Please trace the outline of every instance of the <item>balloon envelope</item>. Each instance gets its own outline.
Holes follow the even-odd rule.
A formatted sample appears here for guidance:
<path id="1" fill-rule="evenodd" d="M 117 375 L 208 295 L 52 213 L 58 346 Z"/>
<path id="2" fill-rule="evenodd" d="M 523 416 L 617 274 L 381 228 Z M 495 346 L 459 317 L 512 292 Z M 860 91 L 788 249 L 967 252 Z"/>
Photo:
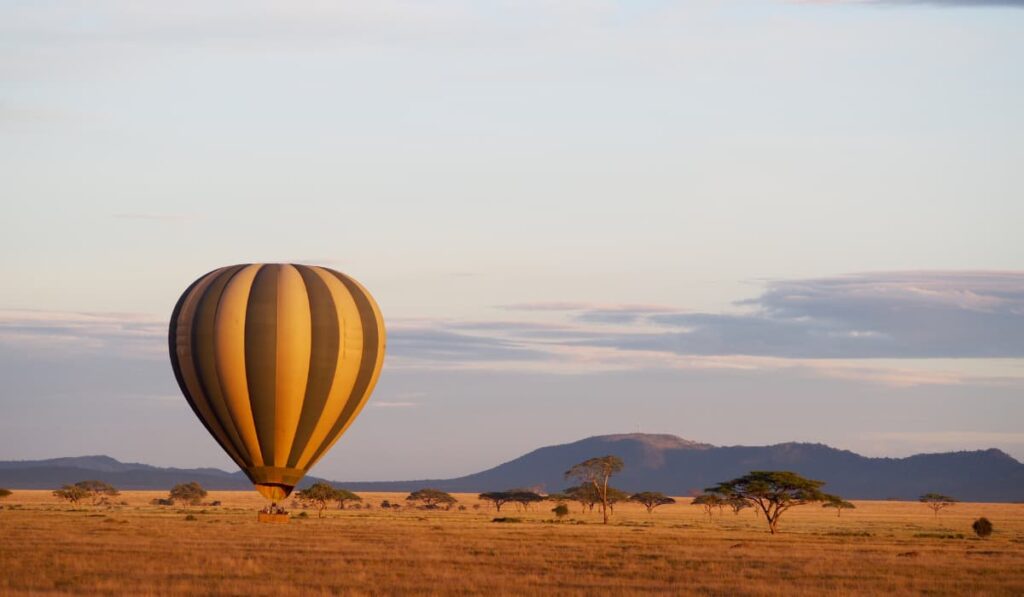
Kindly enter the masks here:
<path id="1" fill-rule="evenodd" d="M 283 499 L 347 429 L 370 396 L 381 369 L 385 350 L 385 331 L 382 316 L 373 298 L 358 282 L 343 274 L 324 267 L 286 264 L 241 264 L 217 269 L 196 280 L 181 296 L 172 314 L 169 332 L 170 359 L 180 388 L 199 420 L 267 499 Z"/>

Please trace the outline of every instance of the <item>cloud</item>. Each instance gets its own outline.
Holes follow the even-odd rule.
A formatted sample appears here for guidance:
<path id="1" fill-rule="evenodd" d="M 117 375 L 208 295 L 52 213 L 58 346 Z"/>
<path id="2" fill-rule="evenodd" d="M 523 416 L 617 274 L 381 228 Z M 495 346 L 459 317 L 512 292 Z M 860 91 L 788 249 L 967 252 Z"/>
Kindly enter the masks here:
<path id="1" fill-rule="evenodd" d="M 62 312 L 25 310 L 0 310 L 0 344 L 37 353 L 44 358 L 57 354 L 114 353 L 133 359 L 166 356 L 167 320 L 147 314 L 113 313 Z"/>
<path id="2" fill-rule="evenodd" d="M 895 272 L 770 282 L 760 296 L 737 303 L 751 311 L 733 314 L 697 313 L 654 314 L 648 319 L 669 329 L 647 333 L 618 333 L 583 341 L 592 344 L 630 349 L 669 351 L 677 354 L 770 356 L 788 358 L 1024 358 L 1024 272 Z"/>

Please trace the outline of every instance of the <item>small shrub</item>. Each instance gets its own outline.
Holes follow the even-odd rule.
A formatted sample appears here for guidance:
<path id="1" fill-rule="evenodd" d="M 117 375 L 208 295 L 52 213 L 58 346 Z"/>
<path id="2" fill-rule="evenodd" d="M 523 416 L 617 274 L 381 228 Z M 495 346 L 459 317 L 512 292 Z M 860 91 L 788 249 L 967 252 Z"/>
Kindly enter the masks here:
<path id="1" fill-rule="evenodd" d="M 569 514 L 569 509 L 566 504 L 562 503 L 557 505 L 551 510 L 557 518 L 558 520 L 562 520 L 566 516 Z"/>
<path id="2" fill-rule="evenodd" d="M 186 521 L 194 521 L 198 520 L 198 518 L 192 514 L 188 514 L 185 518 Z"/>
<path id="3" fill-rule="evenodd" d="M 465 505 L 460 505 L 458 508 L 459 511 L 466 511 L 467 509 Z"/>
<path id="4" fill-rule="evenodd" d="M 993 525 L 987 518 L 981 517 L 972 523 L 972 528 L 977 536 L 982 538 L 990 536 L 993 530 Z"/>
<path id="5" fill-rule="evenodd" d="M 297 518 L 301 518 L 303 519 L 308 518 L 308 512 L 304 511 L 301 511 L 297 516 Z"/>
<path id="6" fill-rule="evenodd" d="M 492 522 L 497 523 L 521 523 L 523 519 L 516 517 L 500 517 L 492 519 Z"/>

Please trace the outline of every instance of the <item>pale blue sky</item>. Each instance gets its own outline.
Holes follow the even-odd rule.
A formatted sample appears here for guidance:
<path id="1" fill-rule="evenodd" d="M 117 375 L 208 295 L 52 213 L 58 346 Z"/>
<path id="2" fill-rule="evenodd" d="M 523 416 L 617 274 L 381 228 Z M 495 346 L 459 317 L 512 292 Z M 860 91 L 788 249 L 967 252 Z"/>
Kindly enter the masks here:
<path id="1" fill-rule="evenodd" d="M 874 455 L 996 446 L 1024 459 L 1024 200 L 1023 2 L 788 2 L 768 0 L 518 2 L 95 2 L 0 2 L 0 278 L 1 459 L 106 452 L 121 458 L 184 466 L 228 463 L 177 395 L 161 336 L 174 300 L 193 278 L 222 264 L 256 261 L 298 261 L 335 266 L 364 282 L 380 302 L 392 332 L 389 359 L 373 404 L 316 472 L 330 477 L 371 479 L 467 473 L 545 443 L 641 427 L 719 444 L 817 440 Z M 131 431 L 109 430 L 110 412 L 118 412 Z M 433 446 L 438 462 L 416 461 L 422 445 Z M 782 404 L 766 426 L 762 406 Z"/>

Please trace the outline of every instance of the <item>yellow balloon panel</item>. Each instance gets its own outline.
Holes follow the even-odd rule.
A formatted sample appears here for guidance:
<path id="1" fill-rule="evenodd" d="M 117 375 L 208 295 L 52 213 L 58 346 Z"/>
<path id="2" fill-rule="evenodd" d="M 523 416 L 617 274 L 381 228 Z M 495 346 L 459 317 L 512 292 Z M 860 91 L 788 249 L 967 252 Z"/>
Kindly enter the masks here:
<path id="1" fill-rule="evenodd" d="M 371 394 L 382 367 L 385 350 L 385 327 L 378 307 L 368 291 L 350 277 L 325 267 L 285 264 L 247 264 L 216 269 L 194 282 L 180 298 L 170 319 L 169 344 L 172 366 L 180 388 L 202 424 L 268 499 L 283 499 L 348 428 Z"/>

